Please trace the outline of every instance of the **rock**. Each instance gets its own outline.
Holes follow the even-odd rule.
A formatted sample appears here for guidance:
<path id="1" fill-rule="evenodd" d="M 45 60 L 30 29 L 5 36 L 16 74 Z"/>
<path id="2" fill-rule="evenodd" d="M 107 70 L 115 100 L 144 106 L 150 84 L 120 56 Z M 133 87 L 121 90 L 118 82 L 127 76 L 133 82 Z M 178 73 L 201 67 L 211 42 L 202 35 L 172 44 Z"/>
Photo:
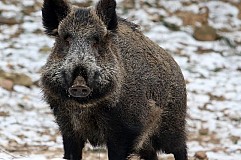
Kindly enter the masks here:
<path id="1" fill-rule="evenodd" d="M 220 144 L 221 142 L 220 143 L 220 138 L 218 138 L 216 133 L 213 132 L 209 134 L 210 138 L 208 141 L 213 144 Z"/>
<path id="2" fill-rule="evenodd" d="M 199 134 L 202 135 L 208 135 L 209 131 L 209 129 L 207 128 L 201 128 L 203 129 L 199 129 Z"/>
<path id="3" fill-rule="evenodd" d="M 22 11 L 25 15 L 29 15 L 37 10 L 36 9 L 34 6 L 27 6 L 28 7 L 24 7 L 22 10 Z"/>
<path id="4" fill-rule="evenodd" d="M 172 154 L 164 154 L 166 155 L 162 155 L 160 158 L 164 160 L 175 160 L 174 155 Z"/>
<path id="5" fill-rule="evenodd" d="M 208 93 L 209 96 L 211 101 L 215 100 L 216 101 L 224 101 L 227 99 L 222 95 L 218 96 L 220 95 L 215 95 L 211 93 Z M 216 68 L 212 71 L 217 72 L 223 69 L 224 68 Z"/>
<path id="6" fill-rule="evenodd" d="M 235 3 L 232 4 L 237 7 L 239 11 L 238 16 L 239 19 L 241 19 L 241 3 L 239 2 Z"/>
<path id="7" fill-rule="evenodd" d="M 152 20 L 154 22 L 158 22 L 163 21 L 164 16 L 157 14 L 150 14 L 149 18 L 150 16 L 150 20 Z"/>
<path id="8" fill-rule="evenodd" d="M 216 31 L 217 30 L 212 27 L 208 25 L 203 25 L 200 27 L 195 27 L 193 36 L 196 40 L 203 41 L 214 41 L 219 39 L 220 37 L 217 33 Z"/>
<path id="9" fill-rule="evenodd" d="M 77 2 L 77 1 L 72 4 L 79 6 L 77 7 L 88 7 L 92 5 L 93 1 L 91 0 L 86 0 L 88 1 L 81 2 Z"/>
<path id="10" fill-rule="evenodd" d="M 0 77 L 0 87 L 1 87 L 9 91 L 13 91 L 13 88 L 14 84 L 11 80 L 5 79 L 4 79 Z"/>
<path id="11" fill-rule="evenodd" d="M 22 23 L 22 20 L 15 18 L 8 18 L 1 16 L 0 17 L 0 24 L 2 24 L 13 25 Z"/>
<path id="12" fill-rule="evenodd" d="M 135 0 L 124 0 L 123 3 L 123 8 L 126 9 L 131 9 L 135 8 Z"/>
<path id="13" fill-rule="evenodd" d="M 238 136 L 231 136 L 230 138 L 233 143 L 236 144 L 237 144 L 240 139 L 240 137 Z"/>
<path id="14" fill-rule="evenodd" d="M 206 154 L 206 152 L 202 151 L 197 151 L 194 156 L 195 158 L 195 160 L 208 160 L 208 158 Z"/>
<path id="15" fill-rule="evenodd" d="M 51 49 L 49 46 L 44 46 L 40 48 L 39 51 L 39 52 L 44 53 L 50 53 Z"/>
<path id="16" fill-rule="evenodd" d="M 0 117 L 6 117 L 10 116 L 9 112 L 1 111 L 0 112 Z"/>
<path id="17" fill-rule="evenodd" d="M 202 25 L 208 24 L 209 10 L 207 7 L 202 7 L 200 8 L 199 9 L 199 13 L 195 13 L 188 11 L 183 11 L 179 10 L 175 12 L 175 16 L 176 15 L 180 18 L 182 19 L 184 26 L 188 25 L 195 26 L 198 24 L 204 24 Z"/>
<path id="18" fill-rule="evenodd" d="M 24 74 L 15 74 L 17 73 L 13 74 L 13 78 L 14 84 L 22 85 L 27 87 L 31 87 L 29 86 L 33 85 L 33 83 L 31 79 L 31 78 Z"/>
<path id="19" fill-rule="evenodd" d="M 32 79 L 28 76 L 24 74 L 16 73 L 9 73 L 5 72 L 2 70 L 0 70 L 0 78 L 1 76 L 3 80 L 4 79 L 9 80 L 13 82 L 13 84 L 20 85 L 24 86 L 29 87 L 32 85 L 33 85 L 33 83 Z"/>
<path id="20" fill-rule="evenodd" d="M 163 21 L 163 25 L 170 29 L 170 30 L 175 31 L 179 31 L 180 29 L 180 27 L 173 23 L 168 23 L 170 22 Z"/>

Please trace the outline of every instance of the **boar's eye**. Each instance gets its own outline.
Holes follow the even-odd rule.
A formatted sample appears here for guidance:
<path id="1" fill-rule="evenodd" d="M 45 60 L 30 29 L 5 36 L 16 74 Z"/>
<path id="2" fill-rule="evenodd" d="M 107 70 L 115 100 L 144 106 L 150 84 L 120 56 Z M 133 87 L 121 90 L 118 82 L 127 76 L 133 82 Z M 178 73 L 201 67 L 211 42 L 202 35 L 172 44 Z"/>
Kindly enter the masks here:
<path id="1" fill-rule="evenodd" d="M 69 44 L 71 39 L 71 35 L 70 34 L 67 34 L 63 35 L 63 40 L 68 44 Z"/>
<path id="2" fill-rule="evenodd" d="M 100 43 L 100 38 L 97 36 L 93 36 L 93 42 L 92 46 L 95 48 L 99 48 L 98 47 Z"/>

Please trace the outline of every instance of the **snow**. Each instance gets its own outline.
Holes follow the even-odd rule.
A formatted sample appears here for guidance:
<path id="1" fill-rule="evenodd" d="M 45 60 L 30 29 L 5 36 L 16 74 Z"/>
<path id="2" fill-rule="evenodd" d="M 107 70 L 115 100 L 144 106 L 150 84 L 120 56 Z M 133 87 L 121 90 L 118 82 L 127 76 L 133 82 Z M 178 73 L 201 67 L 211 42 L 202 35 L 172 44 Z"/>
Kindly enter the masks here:
<path id="1" fill-rule="evenodd" d="M 189 155 L 193 156 L 196 151 L 206 151 L 208 156 L 209 160 L 236 160 L 241 159 L 241 75 L 241 20 L 237 18 L 239 10 L 233 3 L 241 2 L 237 0 L 228 1 L 224 2 L 220 1 L 210 1 L 184 6 L 181 2 L 191 2 L 187 0 L 177 1 L 161 1 L 158 3 L 166 8 L 166 10 L 146 7 L 142 8 L 136 4 L 137 9 L 131 9 L 124 13 L 121 9 L 122 0 L 118 0 L 118 12 L 139 24 L 146 35 L 165 49 L 173 56 L 180 66 L 187 82 L 189 116 L 187 120 L 187 127 L 189 132 L 188 149 Z M 62 156 L 62 140 L 53 116 L 48 106 L 43 100 L 40 88 L 36 85 L 29 87 L 14 85 L 14 91 L 8 91 L 0 87 L 0 159 L 7 160 L 14 159 L 18 160 L 39 159 L 60 159 Z M 40 8 L 29 15 L 23 17 L 24 23 L 10 26 L 8 25 L 0 25 L 0 68 L 5 71 L 13 71 L 26 74 L 30 76 L 34 82 L 39 80 L 41 66 L 43 66 L 49 54 L 40 52 L 40 49 L 44 47 L 50 47 L 54 44 L 52 39 L 43 34 Z M 179 10 L 198 13 L 201 6 L 207 6 L 209 9 L 209 24 L 218 30 L 219 34 L 225 38 L 217 41 L 200 42 L 196 40 L 192 37 L 193 29 L 189 26 L 182 26 L 182 20 L 175 15 L 169 16 L 167 11 L 172 12 Z M 7 17 L 13 17 L 17 16 L 17 19 L 22 16 L 21 7 L 30 7 L 35 4 L 35 0 L 21 1 L 15 0 L 20 3 L 9 3 L 0 2 L 0 10 L 5 11 L 0 16 Z M 163 15 L 166 22 L 175 24 L 180 27 L 180 31 L 173 31 L 166 27 L 160 22 L 152 22 L 149 15 L 158 14 Z M 200 129 L 208 129 L 207 135 L 200 135 Z M 233 136 L 239 137 L 235 143 L 232 139 Z M 18 36 L 14 35 L 19 31 L 22 33 Z M 200 53 L 199 50 L 204 50 L 208 52 Z M 226 28 L 228 31 L 221 31 Z"/>

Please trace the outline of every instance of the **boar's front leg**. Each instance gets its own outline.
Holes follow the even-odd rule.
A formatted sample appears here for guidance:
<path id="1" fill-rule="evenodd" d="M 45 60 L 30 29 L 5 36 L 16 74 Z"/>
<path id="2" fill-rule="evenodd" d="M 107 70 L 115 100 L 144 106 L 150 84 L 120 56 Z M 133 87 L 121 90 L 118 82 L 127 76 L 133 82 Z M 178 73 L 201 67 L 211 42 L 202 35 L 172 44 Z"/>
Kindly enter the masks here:
<path id="1" fill-rule="evenodd" d="M 128 157 L 131 153 L 131 148 L 133 144 L 132 137 L 121 136 L 119 135 L 113 134 L 109 137 L 108 138 L 107 142 L 108 156 L 109 160 L 127 160 Z"/>
<path id="2" fill-rule="evenodd" d="M 116 142 L 110 142 L 108 143 L 107 144 L 108 152 L 108 156 L 109 160 L 127 160 L 128 157 L 130 153 L 128 150 L 129 149 L 125 146 L 114 144 Z"/>
<path id="3" fill-rule="evenodd" d="M 186 146 L 181 149 L 177 151 L 173 152 L 173 153 L 175 160 L 188 160 L 187 154 L 186 145 L 184 145 Z"/>
<path id="4" fill-rule="evenodd" d="M 154 147 L 149 146 L 149 148 L 147 149 L 142 149 L 139 154 L 140 154 L 140 158 L 146 160 L 158 160 L 158 158 L 156 152 L 153 148 Z"/>
<path id="5" fill-rule="evenodd" d="M 64 159 L 73 160 L 81 160 L 82 158 L 82 149 L 83 149 L 85 144 L 84 140 L 79 139 L 73 136 L 69 136 L 63 135 L 64 154 Z"/>

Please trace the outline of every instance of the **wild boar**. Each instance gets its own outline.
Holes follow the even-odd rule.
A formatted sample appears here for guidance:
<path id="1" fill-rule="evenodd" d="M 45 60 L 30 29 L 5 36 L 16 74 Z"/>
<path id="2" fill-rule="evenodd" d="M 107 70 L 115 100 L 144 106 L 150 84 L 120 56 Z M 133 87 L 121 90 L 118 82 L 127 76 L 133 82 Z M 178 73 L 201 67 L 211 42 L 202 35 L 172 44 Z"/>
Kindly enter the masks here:
<path id="1" fill-rule="evenodd" d="M 64 154 L 64 159 L 78 160 L 82 159 L 82 150 L 87 142 L 95 146 L 107 145 L 109 160 L 123 160 L 127 159 L 134 154 L 145 160 L 158 160 L 157 151 L 174 154 L 175 160 L 187 160 L 186 133 L 185 121 L 186 117 L 186 88 L 184 78 L 179 66 L 168 53 L 144 35 L 139 29 L 137 25 L 116 15 L 116 0 L 100 0 L 95 7 L 84 8 L 72 5 L 64 0 L 44 0 L 42 11 L 42 19 L 46 34 L 56 39 L 55 43 L 47 61 L 43 68 L 41 80 L 44 97 L 49 104 L 55 117 L 63 138 Z"/>

